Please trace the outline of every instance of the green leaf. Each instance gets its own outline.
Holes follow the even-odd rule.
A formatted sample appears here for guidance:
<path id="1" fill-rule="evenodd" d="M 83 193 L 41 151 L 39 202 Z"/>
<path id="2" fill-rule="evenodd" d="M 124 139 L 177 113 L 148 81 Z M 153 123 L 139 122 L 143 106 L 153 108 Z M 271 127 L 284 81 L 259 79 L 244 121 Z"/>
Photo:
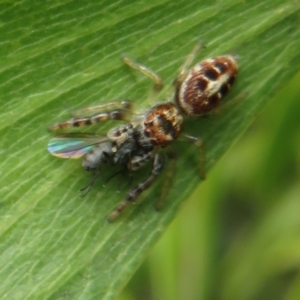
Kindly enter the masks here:
<path id="1" fill-rule="evenodd" d="M 188 197 L 200 181 L 197 171 L 198 151 L 194 147 L 178 142 L 174 147 L 178 155 L 173 183 L 162 212 L 155 212 L 154 205 L 161 192 L 162 180 L 142 196 L 140 205 L 135 206 L 113 224 L 106 223 L 106 217 L 124 197 L 128 189 L 127 178 L 118 177 L 102 187 L 106 179 L 117 170 L 107 168 L 87 197 L 80 199 L 78 190 L 87 184 L 92 178 L 82 170 L 79 160 L 62 160 L 50 156 L 46 149 L 50 136 L 46 129 L 48 125 L 68 118 L 68 114 L 76 109 L 120 99 L 132 99 L 138 108 L 149 107 L 149 93 L 152 83 L 122 64 L 120 56 L 124 53 L 144 63 L 161 75 L 170 86 L 185 58 L 199 40 L 205 40 L 208 47 L 199 54 L 199 59 L 232 52 L 239 56 L 240 74 L 230 97 L 246 92 L 245 97 L 236 104 L 224 106 L 219 115 L 204 119 L 187 120 L 186 132 L 201 137 L 205 142 L 207 153 L 207 170 L 212 166 L 246 128 L 272 97 L 285 86 L 300 67 L 299 3 L 295 1 L 284 2 L 277 0 L 243 2 L 231 0 L 212 3 L 208 1 L 123 1 L 113 2 L 69 1 L 34 2 L 25 0 L 21 2 L 6 1 L 0 4 L 0 31 L 1 41 L 0 82 L 1 108 L 0 129 L 2 159 L 0 169 L 1 180 L 0 197 L 1 205 L 0 228 L 1 238 L 0 265 L 0 294 L 3 299 L 111 299 L 116 296 L 132 275 L 147 253 L 175 216 L 184 200 Z M 115 123 L 108 122 L 98 127 L 102 135 Z M 157 101 L 165 99 L 170 94 L 166 92 L 157 96 Z M 143 170 L 134 177 L 147 176 L 148 170 Z"/>

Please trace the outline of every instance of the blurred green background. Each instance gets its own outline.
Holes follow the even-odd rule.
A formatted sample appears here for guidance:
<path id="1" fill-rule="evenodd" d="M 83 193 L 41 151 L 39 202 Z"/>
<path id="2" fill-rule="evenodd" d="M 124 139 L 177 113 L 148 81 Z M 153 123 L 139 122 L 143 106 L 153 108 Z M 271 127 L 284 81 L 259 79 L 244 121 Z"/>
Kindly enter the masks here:
<path id="1" fill-rule="evenodd" d="M 300 173 L 300 71 L 285 89 L 276 96 L 247 131 L 210 172 L 206 181 L 198 187 L 184 205 L 181 212 L 141 266 L 118 300 L 178 300 L 187 299 L 192 300 L 207 299 L 246 300 L 251 299 L 260 300 L 273 300 L 280 299 L 293 300 L 300 299 Z"/>
<path id="2" fill-rule="evenodd" d="M 300 246 L 298 242 L 299 204 L 298 162 L 299 144 L 297 137 L 299 118 L 299 76 L 290 82 L 300 68 L 300 4 L 294 0 L 202 0 L 196 1 L 148 0 L 18 1 L 9 0 L 0 2 L 0 177 L 0 299 L 54 300 L 63 299 L 105 300 L 120 299 L 171 300 L 300 299 L 297 268 Z M 247 97 L 218 116 L 204 119 L 197 125 L 185 122 L 187 133 L 202 137 L 207 147 L 208 180 L 195 189 L 199 182 L 197 149 L 180 144 L 176 150 L 179 154 L 172 188 L 167 196 L 165 209 L 160 213 L 153 212 L 153 204 L 161 192 L 162 181 L 144 194 L 139 205 L 131 209 L 114 224 L 107 224 L 106 217 L 126 195 L 127 189 L 118 193 L 118 183 L 113 181 L 103 189 L 106 172 L 86 198 L 81 199 L 78 190 L 91 180 L 76 160 L 61 160 L 50 156 L 46 149 L 51 135 L 46 132 L 47 125 L 68 118 L 71 111 L 119 99 L 133 99 L 138 109 L 149 106 L 148 92 L 152 87 L 152 82 L 127 68 L 120 60 L 122 53 L 144 63 L 161 75 L 167 85 L 172 82 L 179 67 L 200 38 L 207 42 L 207 48 L 199 53 L 199 59 L 227 53 L 239 54 L 240 73 L 231 93 L 230 98 L 246 91 Z M 113 122 L 96 127 L 101 135 L 105 135 Z M 231 146 L 251 123 L 253 119 L 257 120 L 235 146 Z M 146 255 L 148 259 L 137 273 L 133 275 Z M 160 94 L 156 100 L 164 100 L 171 96 Z M 132 276 L 134 276 L 120 297 L 120 292 Z M 137 176 L 146 174 L 149 170 L 143 169 Z M 274 96 L 278 96 L 270 105 L 266 106 Z M 193 193 L 192 199 L 185 199 Z"/>

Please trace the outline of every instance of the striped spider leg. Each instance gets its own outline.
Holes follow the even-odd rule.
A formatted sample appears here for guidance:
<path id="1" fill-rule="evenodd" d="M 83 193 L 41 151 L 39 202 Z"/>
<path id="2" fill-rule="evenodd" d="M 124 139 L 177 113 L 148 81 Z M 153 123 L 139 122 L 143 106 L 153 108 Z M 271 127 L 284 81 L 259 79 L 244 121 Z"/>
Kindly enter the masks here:
<path id="1" fill-rule="evenodd" d="M 76 111 L 72 114 L 73 118 L 62 122 L 56 123 L 48 127 L 48 130 L 53 132 L 74 127 L 79 127 L 91 125 L 108 120 L 121 120 L 130 121 L 132 114 L 132 104 L 129 100 L 125 100 L 120 102 L 113 102 L 105 104 L 89 107 Z"/>

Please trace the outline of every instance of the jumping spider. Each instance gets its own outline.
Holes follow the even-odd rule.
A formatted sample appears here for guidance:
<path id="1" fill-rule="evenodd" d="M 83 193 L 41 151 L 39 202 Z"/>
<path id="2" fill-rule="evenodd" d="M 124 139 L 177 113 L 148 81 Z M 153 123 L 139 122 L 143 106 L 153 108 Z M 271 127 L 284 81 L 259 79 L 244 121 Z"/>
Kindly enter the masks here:
<path id="1" fill-rule="evenodd" d="M 76 158 L 83 157 L 82 165 L 85 170 L 95 172 L 94 180 L 87 186 L 88 191 L 92 186 L 100 171 L 102 164 L 106 163 L 123 165 L 130 171 L 135 171 L 142 167 L 149 161 L 154 162 L 149 177 L 132 189 L 125 198 L 108 217 L 108 221 L 113 221 L 129 204 L 134 202 L 142 192 L 151 186 L 163 169 L 164 165 L 164 158 L 161 149 L 166 147 L 179 137 L 182 131 L 184 116 L 201 116 L 210 113 L 221 101 L 229 91 L 236 77 L 238 68 L 236 58 L 230 55 L 206 59 L 196 64 L 193 68 L 189 69 L 201 44 L 198 44 L 187 58 L 174 82 L 175 89 L 174 100 L 159 103 L 151 107 L 141 116 L 137 117 L 132 112 L 132 107 L 130 101 L 114 102 L 103 105 L 87 108 L 74 113 L 74 118 L 51 126 L 48 129 L 55 132 L 62 129 L 85 126 L 108 120 L 126 120 L 128 124 L 117 126 L 109 130 L 106 137 L 84 134 L 70 134 L 59 135 L 51 139 L 48 145 L 48 149 L 51 154 L 63 158 Z M 140 71 L 155 82 L 156 89 L 161 89 L 163 85 L 162 79 L 156 74 L 144 66 L 133 61 L 123 56 L 123 61 L 129 66 Z M 200 138 L 184 135 L 183 139 L 192 142 L 199 147 L 202 160 L 204 156 L 203 144 Z M 200 174 L 204 177 L 203 167 Z"/>

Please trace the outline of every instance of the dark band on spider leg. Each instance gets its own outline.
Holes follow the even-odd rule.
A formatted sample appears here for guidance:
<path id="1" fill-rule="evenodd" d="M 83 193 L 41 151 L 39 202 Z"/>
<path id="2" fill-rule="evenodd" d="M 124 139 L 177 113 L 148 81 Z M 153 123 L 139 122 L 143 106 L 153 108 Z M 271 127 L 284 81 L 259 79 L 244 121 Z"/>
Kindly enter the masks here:
<path id="1" fill-rule="evenodd" d="M 111 222 L 117 218 L 130 203 L 134 203 L 134 202 L 141 193 L 149 187 L 150 187 L 158 175 L 162 172 L 163 166 L 163 159 L 161 155 L 160 154 L 156 154 L 154 161 L 153 168 L 150 175 L 145 181 L 141 183 L 128 194 L 124 201 L 120 203 L 114 211 L 109 215 L 107 221 Z"/>
<path id="2" fill-rule="evenodd" d="M 145 190 L 150 187 L 153 182 L 156 178 L 161 172 L 163 168 L 163 160 L 161 156 L 157 154 L 155 157 L 153 168 L 150 175 L 145 181 L 141 183 L 128 194 L 125 200 L 126 201 L 130 202 L 134 202 L 139 195 Z"/>
<path id="3" fill-rule="evenodd" d="M 99 113 L 91 116 L 91 117 L 78 118 L 74 118 L 60 123 L 55 124 L 49 127 L 50 132 L 51 131 L 55 131 L 60 129 L 64 129 L 74 127 L 79 127 L 86 126 L 102 122 L 108 120 L 125 120 L 128 116 L 128 109 L 116 109 L 111 111 Z"/>

